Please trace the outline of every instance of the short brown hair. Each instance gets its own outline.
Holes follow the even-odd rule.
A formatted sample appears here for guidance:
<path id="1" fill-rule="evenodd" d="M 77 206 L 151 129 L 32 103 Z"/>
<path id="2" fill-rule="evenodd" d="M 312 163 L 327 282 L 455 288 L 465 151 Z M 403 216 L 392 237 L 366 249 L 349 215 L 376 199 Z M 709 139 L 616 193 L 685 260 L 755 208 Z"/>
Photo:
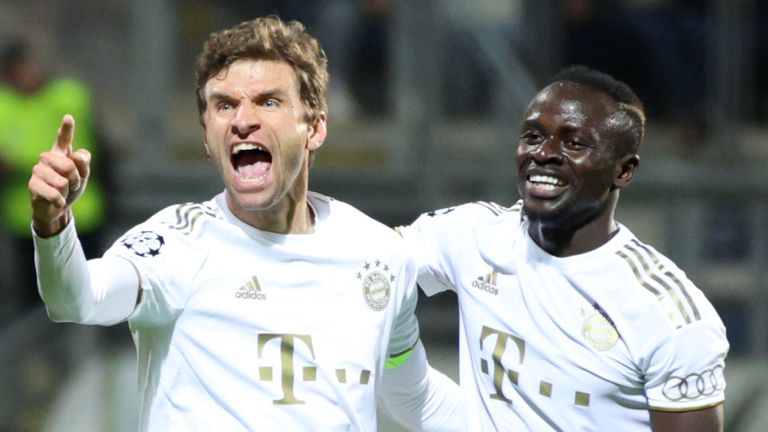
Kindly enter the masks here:
<path id="1" fill-rule="evenodd" d="M 196 63 L 197 104 L 201 118 L 206 109 L 204 91 L 207 81 L 239 59 L 284 60 L 291 65 L 298 79 L 300 96 L 307 110 L 308 120 L 313 121 L 320 112 L 327 111 L 326 98 L 329 76 L 327 69 L 327 57 L 317 40 L 306 32 L 304 25 L 297 21 L 284 22 L 276 16 L 266 16 L 243 22 L 231 28 L 210 34 Z"/>

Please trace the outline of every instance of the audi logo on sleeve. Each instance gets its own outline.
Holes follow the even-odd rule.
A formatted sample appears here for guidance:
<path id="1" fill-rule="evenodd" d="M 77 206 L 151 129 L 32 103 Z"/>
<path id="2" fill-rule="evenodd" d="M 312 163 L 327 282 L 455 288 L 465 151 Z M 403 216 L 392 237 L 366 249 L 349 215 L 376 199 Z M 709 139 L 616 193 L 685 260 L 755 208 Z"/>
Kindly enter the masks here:
<path id="1" fill-rule="evenodd" d="M 705 370 L 699 373 L 690 373 L 683 377 L 672 375 L 667 378 L 663 388 L 663 393 L 666 398 L 672 401 L 695 400 L 703 397 L 710 396 L 716 392 L 722 390 L 725 382 L 722 365 L 719 365 L 713 368 Z"/>

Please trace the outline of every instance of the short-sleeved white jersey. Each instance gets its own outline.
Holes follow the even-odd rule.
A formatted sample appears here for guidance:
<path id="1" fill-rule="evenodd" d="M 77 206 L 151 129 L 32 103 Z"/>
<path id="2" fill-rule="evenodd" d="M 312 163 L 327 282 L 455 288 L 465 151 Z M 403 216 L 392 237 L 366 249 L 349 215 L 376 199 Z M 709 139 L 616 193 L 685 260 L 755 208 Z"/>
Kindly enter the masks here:
<path id="1" fill-rule="evenodd" d="M 295 430 L 368 431 L 376 429 L 376 389 L 387 358 L 412 348 L 419 336 L 415 314 L 415 265 L 405 252 L 403 240 L 392 230 L 343 203 L 313 192 L 307 197 L 315 215 L 315 233 L 304 235 L 283 235 L 261 231 L 238 220 L 227 208 L 223 192 L 209 202 L 170 206 L 123 235 L 105 255 L 129 259 L 140 275 L 142 297 L 128 321 L 138 350 L 141 399 L 141 429 L 156 431 L 239 431 L 244 430 L 277 431 Z"/>
<path id="2" fill-rule="evenodd" d="M 460 313 L 460 379 L 470 431 L 651 431 L 649 410 L 686 411 L 718 405 L 724 401 L 724 361 L 729 347 L 724 326 L 712 305 L 677 266 L 653 248 L 640 241 L 623 225 L 608 243 L 590 252 L 566 258 L 551 257 L 530 239 L 520 201 L 510 209 L 479 202 L 422 215 L 413 225 L 399 229 L 418 256 L 419 285 L 429 294 L 448 289 L 457 291 Z"/>

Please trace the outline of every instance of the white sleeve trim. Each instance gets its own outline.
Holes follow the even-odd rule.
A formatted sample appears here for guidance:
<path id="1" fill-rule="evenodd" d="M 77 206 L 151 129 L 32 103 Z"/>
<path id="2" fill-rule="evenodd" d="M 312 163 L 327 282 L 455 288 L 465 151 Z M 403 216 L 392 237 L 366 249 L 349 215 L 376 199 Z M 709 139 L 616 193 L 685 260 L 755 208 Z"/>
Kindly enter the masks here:
<path id="1" fill-rule="evenodd" d="M 432 431 L 451 432 L 464 430 L 465 419 L 458 385 L 444 374 L 434 369 L 429 365 L 423 344 L 418 340 L 409 359 L 398 366 L 384 371 L 379 395 L 381 408 L 395 421 L 413 431 Z"/>
<path id="2" fill-rule="evenodd" d="M 111 257 L 87 261 L 76 233 L 74 223 L 70 223 L 60 234 L 49 238 L 42 238 L 33 233 L 37 274 L 38 290 L 45 304 L 49 316 L 53 321 L 89 324 L 111 325 L 126 320 L 136 307 L 139 290 L 139 276 L 131 263 L 121 258 Z"/>

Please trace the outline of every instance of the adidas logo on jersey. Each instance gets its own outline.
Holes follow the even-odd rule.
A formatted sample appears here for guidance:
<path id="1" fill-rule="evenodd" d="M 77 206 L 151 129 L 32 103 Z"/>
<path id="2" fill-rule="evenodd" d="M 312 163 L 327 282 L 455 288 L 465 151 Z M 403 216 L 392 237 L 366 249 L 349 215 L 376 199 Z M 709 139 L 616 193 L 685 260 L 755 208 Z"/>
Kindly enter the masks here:
<path id="1" fill-rule="evenodd" d="M 235 294 L 235 297 L 239 299 L 254 300 L 266 300 L 266 295 L 263 293 L 257 278 L 256 276 L 253 276 L 245 285 L 241 286 Z"/>
<path id="2" fill-rule="evenodd" d="M 472 282 L 472 286 L 477 289 L 485 291 L 493 295 L 498 295 L 498 288 L 495 286 L 496 282 L 497 272 L 493 272 L 483 276 L 479 277 Z"/>

